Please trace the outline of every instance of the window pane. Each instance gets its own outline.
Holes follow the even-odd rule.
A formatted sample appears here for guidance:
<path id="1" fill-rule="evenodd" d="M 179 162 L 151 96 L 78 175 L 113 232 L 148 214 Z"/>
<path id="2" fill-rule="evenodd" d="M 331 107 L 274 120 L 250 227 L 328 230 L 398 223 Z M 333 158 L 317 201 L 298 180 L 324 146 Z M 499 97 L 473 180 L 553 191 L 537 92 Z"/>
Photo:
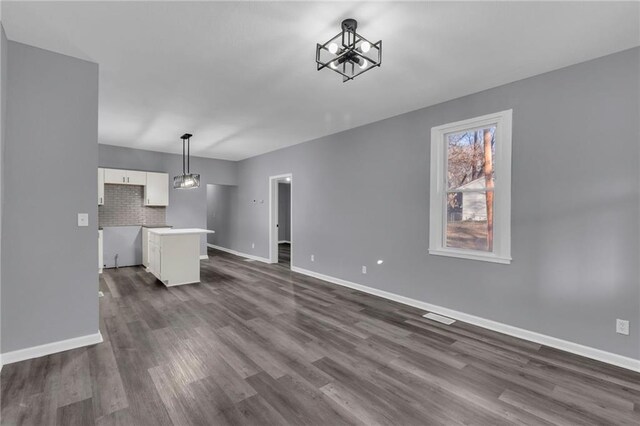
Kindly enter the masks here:
<path id="1" fill-rule="evenodd" d="M 495 134 L 496 126 L 486 128 L 472 129 L 468 131 L 446 134 L 447 148 L 447 171 L 448 189 L 482 189 L 493 187 L 493 183 L 495 164 Z M 489 155 L 484 155 L 486 150 Z M 490 180 L 486 179 L 487 175 Z"/>
<path id="2" fill-rule="evenodd" d="M 487 192 L 453 192 L 447 194 L 447 212 L 446 247 L 453 248 L 493 252 L 493 191 Z"/>

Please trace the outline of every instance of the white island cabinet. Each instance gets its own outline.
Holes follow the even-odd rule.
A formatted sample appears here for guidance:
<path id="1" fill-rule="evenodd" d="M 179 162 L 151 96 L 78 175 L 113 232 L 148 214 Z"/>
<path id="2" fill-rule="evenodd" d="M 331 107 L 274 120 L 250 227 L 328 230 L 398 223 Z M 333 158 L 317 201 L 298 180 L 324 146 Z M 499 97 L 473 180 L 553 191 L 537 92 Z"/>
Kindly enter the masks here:
<path id="1" fill-rule="evenodd" d="M 147 271 L 152 273 L 167 286 L 173 286 L 200 282 L 200 239 L 202 235 L 215 232 L 208 230 L 195 228 L 181 229 L 154 228 L 148 230 L 149 235 L 148 246 L 148 263 Z"/>

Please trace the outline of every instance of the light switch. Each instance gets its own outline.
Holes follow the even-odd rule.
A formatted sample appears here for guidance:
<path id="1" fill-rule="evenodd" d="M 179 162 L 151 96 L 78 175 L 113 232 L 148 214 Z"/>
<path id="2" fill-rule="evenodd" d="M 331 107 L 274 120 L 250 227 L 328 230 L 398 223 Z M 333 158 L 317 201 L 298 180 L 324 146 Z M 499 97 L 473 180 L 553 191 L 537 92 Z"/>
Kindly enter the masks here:
<path id="1" fill-rule="evenodd" d="M 88 213 L 78 213 L 78 226 L 81 227 L 87 227 L 88 225 Z"/>

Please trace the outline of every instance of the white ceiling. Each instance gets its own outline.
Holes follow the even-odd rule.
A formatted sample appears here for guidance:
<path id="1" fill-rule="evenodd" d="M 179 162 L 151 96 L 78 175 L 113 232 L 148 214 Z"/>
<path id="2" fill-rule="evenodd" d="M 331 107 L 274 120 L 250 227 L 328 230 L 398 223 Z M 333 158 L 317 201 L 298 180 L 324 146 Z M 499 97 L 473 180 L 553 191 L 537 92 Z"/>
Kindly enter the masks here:
<path id="1" fill-rule="evenodd" d="M 99 143 L 176 153 L 181 153 L 180 134 L 193 132 L 192 153 L 199 156 L 238 160 L 309 140 L 607 54 L 640 45 L 640 4 L 636 2 L 619 3 L 573 2 L 452 2 L 444 3 L 422 2 L 198 2 L 2 2 L 2 19 L 9 39 L 100 63 Z M 359 20 L 359 32 L 373 41 L 383 39 L 383 65 L 350 82 L 342 83 L 339 75 L 328 70 L 316 71 L 314 46 L 337 33 L 342 19 L 350 16 Z"/>

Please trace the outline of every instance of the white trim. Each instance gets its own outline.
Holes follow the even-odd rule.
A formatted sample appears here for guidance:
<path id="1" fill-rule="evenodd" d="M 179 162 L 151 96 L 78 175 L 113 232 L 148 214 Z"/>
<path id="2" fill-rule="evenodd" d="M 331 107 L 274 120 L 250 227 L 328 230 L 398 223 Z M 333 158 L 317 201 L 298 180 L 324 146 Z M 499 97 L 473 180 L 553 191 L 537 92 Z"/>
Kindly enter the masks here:
<path id="1" fill-rule="evenodd" d="M 429 250 L 429 254 L 493 262 L 507 264 L 511 263 L 511 181 L 512 109 L 508 110 L 434 127 L 431 130 L 430 189 Z M 485 252 L 477 250 L 463 250 L 446 247 L 446 204 L 445 199 L 447 191 L 446 184 L 446 175 L 447 153 L 445 137 L 448 133 L 495 125 L 496 138 L 498 142 L 495 149 L 495 171 L 497 178 L 496 187 L 494 191 L 494 233 L 493 252 Z"/>
<path id="2" fill-rule="evenodd" d="M 202 260 L 208 260 L 209 258 L 207 254 L 203 254 L 205 255 L 200 255 L 199 259 Z"/>
<path id="3" fill-rule="evenodd" d="M 269 259 L 252 255 L 236 251 L 236 250 L 229 249 L 224 247 L 218 246 L 208 243 L 207 242 L 207 246 L 211 248 L 226 252 L 234 255 L 251 259 L 265 263 L 271 263 Z"/>
<path id="4" fill-rule="evenodd" d="M 497 263 L 506 264 L 510 264 L 512 259 L 509 257 L 500 257 L 493 253 L 489 253 L 483 254 L 480 252 L 469 250 L 454 249 L 451 248 L 447 249 L 440 250 L 436 249 L 429 249 L 428 251 L 430 255 L 435 255 L 468 259 L 473 260 L 478 260 Z"/>
<path id="5" fill-rule="evenodd" d="M 4 364 L 9 364 L 52 354 L 91 345 L 97 344 L 103 342 L 103 338 L 100 332 L 97 333 L 59 341 L 31 347 L 1 354 L 2 356 L 2 360 Z"/>
<path id="6" fill-rule="evenodd" d="M 494 331 L 561 350 L 634 371 L 640 372 L 640 360 L 620 355 L 557 338 L 476 316 L 435 305 L 385 291 L 366 286 L 297 267 L 291 267 L 292 271 L 377 296 L 391 300 L 427 311 L 432 312 Z"/>
<path id="7" fill-rule="evenodd" d="M 278 244 L 284 243 L 288 243 L 290 244 L 292 243 L 288 240 L 280 240 L 279 239 Z"/>

